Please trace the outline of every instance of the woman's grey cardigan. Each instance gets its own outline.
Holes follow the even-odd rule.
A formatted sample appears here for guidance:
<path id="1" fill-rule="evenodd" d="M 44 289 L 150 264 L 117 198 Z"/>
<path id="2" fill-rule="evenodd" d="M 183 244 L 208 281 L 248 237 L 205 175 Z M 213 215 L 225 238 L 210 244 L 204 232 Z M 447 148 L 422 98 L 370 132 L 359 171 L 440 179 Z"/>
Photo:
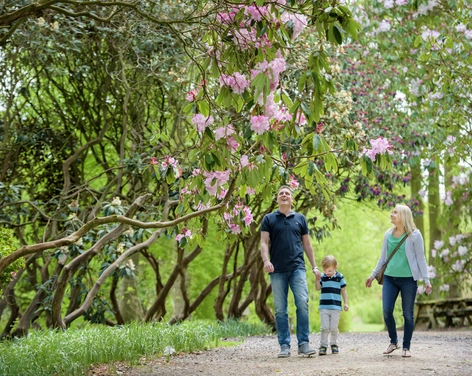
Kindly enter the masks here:
<path id="1" fill-rule="evenodd" d="M 430 283 L 424 250 L 424 242 L 420 231 L 415 229 L 408 237 L 405 241 L 405 249 L 408 261 L 414 280 L 423 280 L 427 283 Z M 372 273 L 371 278 L 374 278 L 387 260 L 387 236 L 393 232 L 393 228 L 391 228 L 385 232 L 381 253 L 376 267 Z"/>

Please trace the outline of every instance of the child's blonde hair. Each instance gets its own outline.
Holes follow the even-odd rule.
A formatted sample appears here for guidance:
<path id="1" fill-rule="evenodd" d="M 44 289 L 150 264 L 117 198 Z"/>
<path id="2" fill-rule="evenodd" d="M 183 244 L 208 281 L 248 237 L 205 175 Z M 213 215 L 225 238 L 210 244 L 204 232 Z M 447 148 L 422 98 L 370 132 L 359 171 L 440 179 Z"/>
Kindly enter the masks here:
<path id="1" fill-rule="evenodd" d="M 323 257 L 321 264 L 322 264 L 322 268 L 325 269 L 332 266 L 336 268 L 337 266 L 337 261 L 335 257 L 331 255 L 330 255 Z"/>

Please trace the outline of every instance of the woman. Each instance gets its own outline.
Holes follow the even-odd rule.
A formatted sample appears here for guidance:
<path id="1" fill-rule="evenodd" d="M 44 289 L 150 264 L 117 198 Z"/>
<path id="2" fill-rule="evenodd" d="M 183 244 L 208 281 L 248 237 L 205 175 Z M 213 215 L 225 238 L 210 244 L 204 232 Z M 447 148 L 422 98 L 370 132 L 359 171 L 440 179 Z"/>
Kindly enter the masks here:
<path id="1" fill-rule="evenodd" d="M 417 290 L 417 281 L 422 278 L 425 282 L 425 290 L 428 295 L 433 290 L 429 279 L 424 249 L 424 243 L 421 233 L 415 226 L 410 208 L 404 205 L 397 205 L 391 213 L 391 222 L 393 227 L 386 231 L 381 253 L 376 267 L 372 274 L 366 281 L 366 287 L 370 288 L 375 277 L 381 268 L 403 237 L 407 236 L 406 240 L 402 243 L 390 261 L 385 271 L 382 292 L 383 315 L 390 339 L 390 344 L 383 353 L 388 354 L 399 348 L 396 326 L 393 312 L 399 292 L 402 300 L 402 312 L 404 319 L 404 329 L 402 349 L 402 357 L 411 357 L 410 344 L 414 328 L 414 307 Z"/>

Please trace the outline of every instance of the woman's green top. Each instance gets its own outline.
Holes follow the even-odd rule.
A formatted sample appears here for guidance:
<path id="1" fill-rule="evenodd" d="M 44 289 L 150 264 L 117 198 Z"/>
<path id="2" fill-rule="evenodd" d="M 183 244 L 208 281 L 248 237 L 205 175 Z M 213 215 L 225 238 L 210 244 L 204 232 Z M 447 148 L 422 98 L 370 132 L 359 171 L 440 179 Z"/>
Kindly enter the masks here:
<path id="1" fill-rule="evenodd" d="M 396 252 L 388 264 L 386 269 L 385 274 L 392 277 L 412 277 L 412 274 L 405 251 L 405 241 Z M 395 238 L 391 233 L 387 238 L 388 246 L 387 256 L 390 256 L 393 251 L 405 235 L 403 235 L 399 238 Z"/>

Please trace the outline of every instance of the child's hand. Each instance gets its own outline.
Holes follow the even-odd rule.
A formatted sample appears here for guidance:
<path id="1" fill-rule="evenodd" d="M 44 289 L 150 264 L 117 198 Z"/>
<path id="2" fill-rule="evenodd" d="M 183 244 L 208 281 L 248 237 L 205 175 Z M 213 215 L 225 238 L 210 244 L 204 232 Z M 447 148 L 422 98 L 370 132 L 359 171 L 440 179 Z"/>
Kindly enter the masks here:
<path id="1" fill-rule="evenodd" d="M 321 274 L 317 275 L 319 274 L 316 274 L 316 280 L 319 281 L 321 280 Z"/>
<path id="2" fill-rule="evenodd" d="M 344 304 L 344 311 L 348 311 L 349 309 L 348 304 Z"/>

